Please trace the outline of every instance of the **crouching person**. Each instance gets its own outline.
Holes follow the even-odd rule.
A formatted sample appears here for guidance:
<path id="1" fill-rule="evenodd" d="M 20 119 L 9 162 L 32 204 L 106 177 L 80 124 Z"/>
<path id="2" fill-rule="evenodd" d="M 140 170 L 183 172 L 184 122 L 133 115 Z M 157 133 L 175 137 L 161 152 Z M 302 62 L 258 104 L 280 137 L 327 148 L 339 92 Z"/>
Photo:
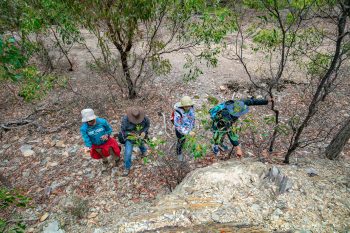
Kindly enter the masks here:
<path id="1" fill-rule="evenodd" d="M 267 105 L 269 100 L 262 99 L 258 99 L 250 98 L 252 99 L 231 100 L 221 103 L 213 108 L 209 110 L 210 115 L 213 122 L 212 126 L 213 136 L 213 151 L 216 156 L 219 152 L 219 148 L 223 148 L 221 149 L 225 151 L 229 148 L 223 144 L 224 138 L 227 135 L 232 145 L 236 150 L 237 157 L 242 157 L 243 153 L 241 148 L 239 144 L 239 136 L 235 131 L 233 125 L 238 119 L 240 117 L 246 114 L 249 110 L 248 106 L 261 105 Z"/>
<path id="2" fill-rule="evenodd" d="M 108 164 L 107 156 L 108 157 L 112 155 L 115 167 L 117 165 L 120 159 L 120 149 L 118 144 L 114 138 L 110 137 L 112 130 L 111 126 L 109 124 L 105 119 L 97 117 L 92 109 L 85 109 L 81 111 L 82 117 L 82 121 L 83 123 L 80 129 L 81 134 L 84 142 L 87 148 L 90 152 L 90 156 L 94 159 L 102 159 L 104 164 Z"/>
<path id="3" fill-rule="evenodd" d="M 146 156 L 147 149 L 144 144 L 144 139 L 146 139 L 148 135 L 148 131 L 150 126 L 150 122 L 149 118 L 145 116 L 144 110 L 140 107 L 134 107 L 127 109 L 127 115 L 122 118 L 121 129 L 120 135 L 125 139 L 125 146 L 124 163 L 125 169 L 122 176 L 128 176 L 132 165 L 132 159 L 133 146 L 137 143 L 136 139 L 139 143 L 140 141 L 139 148 L 141 152 L 141 157 Z"/>
<path id="4" fill-rule="evenodd" d="M 194 136 L 195 134 L 192 130 L 194 129 L 195 125 L 195 115 L 194 104 L 192 100 L 189 96 L 186 96 L 182 97 L 181 101 L 176 103 L 174 107 L 174 121 L 175 131 L 177 138 L 177 143 L 176 150 L 179 162 L 184 160 L 184 158 L 182 153 L 182 149 L 185 142 L 185 136 L 187 135 Z"/>

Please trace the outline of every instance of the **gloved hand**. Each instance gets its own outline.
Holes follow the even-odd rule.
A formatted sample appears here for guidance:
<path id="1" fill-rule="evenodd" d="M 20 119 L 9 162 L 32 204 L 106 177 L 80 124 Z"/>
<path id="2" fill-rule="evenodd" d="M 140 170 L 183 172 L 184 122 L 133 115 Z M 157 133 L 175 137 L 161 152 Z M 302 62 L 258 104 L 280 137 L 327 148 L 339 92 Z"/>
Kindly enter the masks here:
<path id="1" fill-rule="evenodd" d="M 188 133 L 190 134 L 189 135 L 192 137 L 193 137 L 197 134 L 196 133 L 192 131 Z"/>
<path id="2" fill-rule="evenodd" d="M 142 132 L 140 135 L 141 138 L 144 139 L 146 135 L 145 132 Z"/>

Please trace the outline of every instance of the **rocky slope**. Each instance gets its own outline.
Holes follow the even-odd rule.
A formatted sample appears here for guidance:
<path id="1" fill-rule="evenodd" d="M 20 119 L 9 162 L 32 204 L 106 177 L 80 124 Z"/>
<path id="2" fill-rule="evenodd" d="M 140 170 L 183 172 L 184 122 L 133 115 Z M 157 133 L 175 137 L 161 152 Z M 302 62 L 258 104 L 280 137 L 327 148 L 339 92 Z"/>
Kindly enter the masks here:
<path id="1" fill-rule="evenodd" d="M 216 163 L 208 167 L 195 170 L 188 175 L 185 179 L 172 193 L 161 198 L 152 206 L 138 206 L 138 208 L 131 208 L 121 216 L 109 214 L 100 217 L 109 224 L 93 229 L 74 228 L 74 232 L 192 232 L 271 232 L 275 231 L 282 232 L 348 232 L 350 228 L 350 162 L 334 162 L 322 159 L 310 158 L 299 159 L 298 164 L 287 166 L 282 165 L 274 167 L 257 161 L 253 159 L 246 159 L 240 160 L 232 159 L 228 161 Z M 270 168 L 278 171 L 279 175 L 288 177 L 289 188 L 283 193 L 279 192 L 278 182 L 273 182 L 272 178 L 266 176 Z"/>

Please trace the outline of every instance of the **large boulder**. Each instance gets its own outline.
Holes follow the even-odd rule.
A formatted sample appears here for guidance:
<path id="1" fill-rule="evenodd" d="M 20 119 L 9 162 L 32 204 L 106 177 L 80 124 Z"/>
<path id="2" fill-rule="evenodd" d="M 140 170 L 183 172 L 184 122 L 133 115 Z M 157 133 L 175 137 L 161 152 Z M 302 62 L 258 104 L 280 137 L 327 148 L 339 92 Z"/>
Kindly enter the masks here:
<path id="1" fill-rule="evenodd" d="M 343 184 L 333 182 L 332 174 L 341 172 L 343 176 L 349 175 L 349 171 L 342 169 L 337 170 L 337 165 L 326 160 L 308 161 L 307 167 L 311 163 L 323 176 L 310 177 L 303 166 L 274 166 L 262 163 L 252 159 L 234 160 L 217 163 L 205 168 L 197 169 L 190 173 L 172 193 L 162 198 L 152 207 L 143 209 L 132 213 L 128 216 L 123 216 L 124 221 L 120 222 L 109 228 L 111 232 L 167 232 L 167 229 L 173 229 L 168 232 L 193 232 L 194 226 L 204 227 L 201 232 L 210 232 L 206 225 L 215 224 L 218 229 L 228 223 L 232 229 L 240 229 L 243 225 L 248 232 L 270 232 L 276 229 L 280 231 L 298 231 L 326 232 L 336 229 L 341 232 L 347 229 L 350 218 L 348 214 L 350 203 L 350 195 Z"/>

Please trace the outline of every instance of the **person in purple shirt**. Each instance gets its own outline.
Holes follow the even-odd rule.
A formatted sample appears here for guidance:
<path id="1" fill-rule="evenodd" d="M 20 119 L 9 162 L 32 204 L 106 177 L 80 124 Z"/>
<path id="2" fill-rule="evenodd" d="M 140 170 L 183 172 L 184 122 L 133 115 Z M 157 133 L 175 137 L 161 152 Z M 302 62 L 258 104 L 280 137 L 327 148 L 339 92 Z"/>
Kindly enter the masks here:
<path id="1" fill-rule="evenodd" d="M 179 162 L 184 160 L 184 158 L 182 153 L 182 149 L 185 142 L 185 137 L 186 135 L 195 136 L 195 134 L 193 130 L 195 126 L 195 115 L 194 104 L 192 100 L 189 96 L 186 96 L 182 97 L 181 101 L 175 104 L 174 107 L 174 120 L 175 132 L 178 140 L 177 141 L 177 145 L 176 150 Z"/>

